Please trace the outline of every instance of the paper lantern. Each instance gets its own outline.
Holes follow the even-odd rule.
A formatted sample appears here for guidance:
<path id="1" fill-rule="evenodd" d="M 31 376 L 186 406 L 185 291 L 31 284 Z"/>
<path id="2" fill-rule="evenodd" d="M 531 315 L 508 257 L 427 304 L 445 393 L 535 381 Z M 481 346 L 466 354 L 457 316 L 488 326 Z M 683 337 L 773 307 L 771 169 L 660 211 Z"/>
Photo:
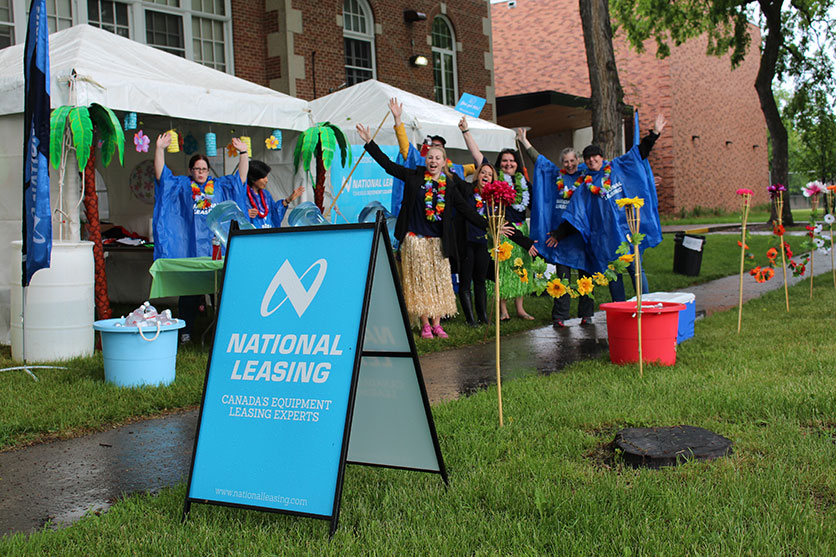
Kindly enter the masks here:
<path id="1" fill-rule="evenodd" d="M 179 140 L 178 133 L 173 129 L 168 131 L 171 138 L 171 142 L 167 148 L 167 152 L 172 153 L 180 153 Z"/>
<path id="2" fill-rule="evenodd" d="M 273 137 L 274 137 L 278 140 L 278 144 L 276 148 L 276 149 L 281 150 L 282 148 L 282 131 L 279 129 L 274 129 L 272 133 Z"/>
<path id="3" fill-rule="evenodd" d="M 124 122 L 124 127 L 125 131 L 137 129 L 137 114 L 134 112 L 130 112 L 125 115 Z"/>
<path id="4" fill-rule="evenodd" d="M 242 136 L 240 139 L 246 144 L 247 148 L 248 157 L 252 158 L 252 144 L 251 137 L 247 136 Z"/>
<path id="5" fill-rule="evenodd" d="M 206 156 L 213 157 L 217 155 L 217 151 L 216 134 L 211 132 L 205 134 L 205 146 Z"/>

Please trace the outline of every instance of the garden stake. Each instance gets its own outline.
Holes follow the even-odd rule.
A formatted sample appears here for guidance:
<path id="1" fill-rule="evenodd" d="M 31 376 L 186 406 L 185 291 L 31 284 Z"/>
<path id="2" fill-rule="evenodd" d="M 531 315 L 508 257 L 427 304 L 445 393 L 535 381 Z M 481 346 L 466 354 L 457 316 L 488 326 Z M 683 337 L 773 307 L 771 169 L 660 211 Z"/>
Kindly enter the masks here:
<path id="1" fill-rule="evenodd" d="M 782 267 L 784 283 L 786 310 L 789 313 L 788 285 L 786 259 L 786 256 L 782 220 L 783 198 L 783 191 L 777 191 L 777 195 L 775 199 L 777 220 L 778 224 L 778 231 L 782 233 L 779 235 L 780 241 L 780 246 L 782 261 Z"/>
<path id="2" fill-rule="evenodd" d="M 752 195 L 752 191 L 747 189 L 740 189 L 736 192 L 743 197 L 742 222 L 741 252 L 739 282 L 739 301 L 738 324 L 738 335 L 741 331 L 742 317 L 743 293 L 743 283 L 744 265 L 746 246 L 746 231 L 749 209 L 749 201 Z"/>
<path id="3" fill-rule="evenodd" d="M 813 295 L 813 288 L 814 266 L 814 257 L 815 249 L 811 249 L 810 254 L 810 299 L 812 299 Z M 814 221 L 817 213 L 818 195 L 812 195 L 810 199 L 811 199 L 811 212 L 813 216 Z"/>
<path id="4" fill-rule="evenodd" d="M 504 205 L 493 198 L 487 203 L 489 229 L 493 239 L 494 267 L 495 298 L 494 302 L 495 318 L 495 353 L 499 422 L 500 427 L 504 426 L 501 387 L 500 348 L 500 305 L 499 252 L 500 238 L 502 227 L 504 223 Z"/>
<path id="5" fill-rule="evenodd" d="M 836 287 L 836 266 L 834 263 L 834 247 L 833 226 L 832 221 L 829 223 L 831 246 L 830 250 L 831 258 L 831 264 L 834 283 L 834 287 Z M 836 186 L 831 185 L 827 186 L 826 209 L 828 205 L 831 217 L 834 215 L 834 190 Z"/>

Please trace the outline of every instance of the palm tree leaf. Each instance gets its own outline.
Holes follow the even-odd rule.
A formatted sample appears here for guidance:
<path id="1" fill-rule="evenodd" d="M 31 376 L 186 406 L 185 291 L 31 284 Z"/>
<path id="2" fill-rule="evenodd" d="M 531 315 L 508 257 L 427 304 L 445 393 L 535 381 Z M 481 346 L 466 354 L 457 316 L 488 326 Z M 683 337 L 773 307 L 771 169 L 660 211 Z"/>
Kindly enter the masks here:
<path id="1" fill-rule="evenodd" d="M 310 165 L 311 161 L 314 156 L 315 150 L 319 137 L 319 123 L 317 125 L 307 130 L 304 134 L 302 140 L 302 148 L 301 155 L 303 166 L 306 172 L 310 175 Z"/>
<path id="2" fill-rule="evenodd" d="M 61 161 L 61 155 L 65 129 L 66 125 L 67 115 L 72 108 L 71 106 L 60 106 L 53 110 L 50 119 L 50 160 L 54 168 L 58 168 Z"/>
<path id="3" fill-rule="evenodd" d="M 85 168 L 89 156 L 93 138 L 93 127 L 87 107 L 75 107 L 69 112 L 68 117 L 74 145 L 76 150 L 76 156 L 80 171 Z"/>
<path id="4" fill-rule="evenodd" d="M 326 170 L 330 168 L 334 157 L 337 144 L 333 131 L 329 125 L 323 125 L 320 129 L 319 137 L 320 143 L 320 151 L 322 158 L 323 166 Z"/>
<path id="5" fill-rule="evenodd" d="M 118 151 L 120 165 L 124 165 L 124 148 L 125 138 L 121 123 L 112 110 L 105 106 L 95 103 L 90 106 L 90 113 L 103 138 L 103 162 L 105 166 L 108 166 L 114 150 Z M 110 154 L 105 160 L 105 154 L 107 150 Z"/>
<path id="6" fill-rule="evenodd" d="M 348 141 L 347 137 L 341 128 L 333 124 L 327 124 L 333 131 L 340 149 L 341 159 L 341 163 L 343 167 L 350 166 L 353 162 L 350 143 Z"/>

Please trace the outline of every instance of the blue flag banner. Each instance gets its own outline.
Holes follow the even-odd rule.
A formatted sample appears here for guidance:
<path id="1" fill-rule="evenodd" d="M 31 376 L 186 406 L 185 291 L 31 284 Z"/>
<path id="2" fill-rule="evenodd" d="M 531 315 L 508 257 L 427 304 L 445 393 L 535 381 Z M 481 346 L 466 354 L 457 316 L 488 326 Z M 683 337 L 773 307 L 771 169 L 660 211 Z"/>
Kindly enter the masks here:
<path id="1" fill-rule="evenodd" d="M 207 371 L 184 514 L 192 502 L 212 503 L 280 512 L 331 520 L 332 534 L 336 527 L 344 472 L 347 463 L 404 468 L 446 475 L 397 274 L 395 262 L 382 219 L 375 223 L 240 231 L 230 232 L 214 342 Z"/>
<path id="2" fill-rule="evenodd" d="M 478 118 L 486 103 L 486 99 L 467 93 L 463 93 L 455 107 L 456 110 L 468 116 Z"/>
<path id="3" fill-rule="evenodd" d="M 357 223 L 360 211 L 372 201 L 378 201 L 385 207 L 390 206 L 394 178 L 390 176 L 370 157 L 363 157 L 345 187 L 337 202 L 337 206 L 342 216 L 338 214 L 333 223 Z M 354 164 L 344 167 L 339 165 L 339 160 L 335 159 L 334 163 L 331 168 L 331 184 L 335 194 L 340 188 Z M 398 146 L 380 146 L 381 150 L 394 161 L 398 154 Z M 363 145 L 353 145 L 351 150 L 355 153 L 363 153 Z"/>
<path id="4" fill-rule="evenodd" d="M 24 132 L 25 136 L 23 178 L 22 251 L 22 285 L 27 287 L 35 271 L 50 266 L 52 235 L 49 171 L 48 167 L 50 124 L 50 77 L 46 0 L 33 0 L 31 4 L 24 53 L 25 98 L 24 103 Z"/>

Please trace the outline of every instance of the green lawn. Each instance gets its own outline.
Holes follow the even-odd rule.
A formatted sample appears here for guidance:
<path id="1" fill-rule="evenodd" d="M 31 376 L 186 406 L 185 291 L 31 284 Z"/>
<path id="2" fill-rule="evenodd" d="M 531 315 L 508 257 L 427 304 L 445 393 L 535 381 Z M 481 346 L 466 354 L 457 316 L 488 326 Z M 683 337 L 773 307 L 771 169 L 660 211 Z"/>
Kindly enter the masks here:
<path id="1" fill-rule="evenodd" d="M 696 322 L 696 337 L 680 345 L 675 367 L 646 366 L 643 380 L 634 366 L 615 366 L 605 357 L 572 365 L 556 374 L 523 378 L 503 384 L 506 427 L 498 428 L 495 388 L 434 406 L 433 413 L 450 479 L 449 489 L 435 475 L 349 465 L 343 492 L 340 529 L 330 541 L 325 521 L 196 504 L 186 524 L 179 522 L 185 491 L 183 484 L 154 495 L 137 495 L 118 502 L 105 514 L 91 514 L 67 529 L 4 537 L 0 542 L 0 555 L 749 555 L 836 555 L 836 394 L 833 377 L 834 339 L 826 331 L 836 304 L 836 290 L 821 280 L 811 301 L 805 285 L 790 289 L 792 313 L 783 311 L 783 292 L 775 291 L 745 305 L 742 334 L 736 334 L 737 311 L 723 312 Z M 661 470 L 632 469 L 609 446 L 617 430 L 633 426 L 663 426 L 680 424 L 701 425 L 734 441 L 734 454 L 713 462 L 692 462 Z M 86 373 L 50 379 L 48 384 L 100 382 L 91 362 Z M 28 381 L 29 391 L 17 393 L 34 405 L 14 412 L 35 413 L 46 391 Z M 100 403 L 121 393 L 99 386 Z M 16 387 L 25 379 L 9 376 L 4 380 Z M 146 398 L 150 392 L 130 391 L 130 398 Z"/>
<path id="2" fill-rule="evenodd" d="M 177 378 L 169 387 L 149 387 L 137 389 L 123 389 L 104 382 L 102 357 L 100 352 L 89 358 L 82 358 L 63 363 L 68 369 L 56 370 L 38 370 L 39 382 L 34 382 L 22 372 L 5 372 L 4 389 L 0 390 L 0 450 L 50 438 L 66 438 L 101 429 L 139 417 L 145 417 L 199 404 L 202 393 L 208 349 L 192 344 L 178 350 Z M 672 273 L 673 239 L 667 236 L 660 246 L 646 251 L 645 268 L 652 291 L 671 291 L 736 273 L 739 263 L 738 235 L 710 235 L 705 243 L 700 275 L 695 278 Z M 493 342 L 494 327 L 469 328 L 460 316 L 444 323 L 450 339 L 415 339 L 420 354 L 471 344 Z M 526 309 L 536 317 L 536 321 L 526 321 L 516 318 L 502 324 L 502 334 L 511 334 L 551 324 L 552 299 L 545 295 L 540 297 L 529 297 L 525 302 Z M 767 236 L 753 236 L 749 244 L 755 254 L 764 254 L 771 239 Z M 0 367 L 13 366 L 9 347 L 1 347 L 0 352 Z M 610 301 L 608 288 L 602 287 L 595 290 L 596 301 L 600 303 Z M 634 295 L 630 280 L 625 279 L 628 298 Z M 204 315 L 196 326 L 200 331 L 207 323 Z M 118 308 L 117 314 L 127 312 L 127 308 Z M 575 302 L 571 314 L 576 315 Z"/>
<path id="3" fill-rule="evenodd" d="M 686 225 L 740 223 L 742 216 L 740 211 L 727 211 L 716 209 L 706 209 L 702 208 L 681 215 L 661 215 L 661 225 Z M 771 216 L 769 205 L 751 207 L 748 222 L 755 224 L 762 224 L 767 223 Z M 803 223 L 809 219 L 810 209 L 793 209 L 792 214 L 796 224 Z"/>

